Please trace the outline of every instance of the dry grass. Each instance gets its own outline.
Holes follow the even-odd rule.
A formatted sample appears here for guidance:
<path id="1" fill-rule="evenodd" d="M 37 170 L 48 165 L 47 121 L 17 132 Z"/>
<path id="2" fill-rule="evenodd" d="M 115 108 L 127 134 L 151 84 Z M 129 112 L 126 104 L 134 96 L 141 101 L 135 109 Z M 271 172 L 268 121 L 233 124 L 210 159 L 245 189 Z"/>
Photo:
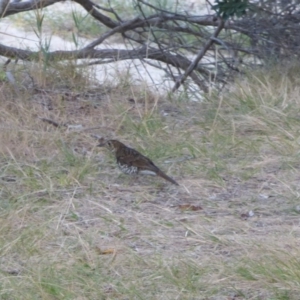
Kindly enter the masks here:
<path id="1" fill-rule="evenodd" d="M 219 299 L 299 299 L 299 245 L 299 117 L 300 101 L 296 67 L 288 68 L 278 76 L 275 69 L 238 81 L 224 98 L 213 97 L 204 103 L 196 103 L 169 101 L 121 78 L 117 83 L 94 87 L 71 66 L 44 71 L 34 66 L 31 72 L 40 90 L 23 90 L 18 94 L 4 81 L 0 88 L 1 112 L 0 235 L 0 299 Z M 92 134 L 117 138 L 148 155 L 182 186 L 177 187 L 153 177 L 140 177 L 137 182 L 119 172 L 111 156 L 103 150 L 95 147 L 97 143 Z M 82 125 L 82 128 L 62 127 L 58 128 L 41 121 L 39 116 L 71 125 Z M 194 210 L 183 210 L 185 204 L 193 205 Z"/>

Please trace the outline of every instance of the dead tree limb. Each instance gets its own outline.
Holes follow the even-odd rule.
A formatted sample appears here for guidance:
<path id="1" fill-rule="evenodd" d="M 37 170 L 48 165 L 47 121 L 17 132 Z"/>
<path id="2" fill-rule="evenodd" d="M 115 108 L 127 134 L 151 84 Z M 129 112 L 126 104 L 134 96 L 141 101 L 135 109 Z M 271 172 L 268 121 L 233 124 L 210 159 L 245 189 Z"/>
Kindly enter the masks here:
<path id="1" fill-rule="evenodd" d="M 90 0 L 71 0 L 79 5 L 106 31 L 99 36 L 94 37 L 85 47 L 71 51 L 50 51 L 43 49 L 36 51 L 8 46 L 0 42 L 0 55 L 10 58 L 16 58 L 27 61 L 34 61 L 47 60 L 47 62 L 67 60 L 84 60 L 81 65 L 103 64 L 113 61 L 139 59 L 142 63 L 151 60 L 153 65 L 166 73 L 175 83 L 172 91 L 175 92 L 189 76 L 202 91 L 206 91 L 212 79 L 216 85 L 226 82 L 242 69 L 235 65 L 239 64 L 248 67 L 258 59 L 262 62 L 270 58 L 270 54 L 276 58 L 300 56 L 300 13 L 298 5 L 271 4 L 270 0 L 257 0 L 251 7 L 247 16 L 239 19 L 231 20 L 221 23 L 216 15 L 196 15 L 186 10 L 178 10 L 170 11 L 162 7 L 158 7 L 149 0 L 137 0 L 137 4 L 130 16 L 117 11 L 108 3 L 99 5 Z M 64 0 L 30 0 L 18 2 L 9 2 L 5 0 L 6 6 L 1 15 L 2 18 L 18 13 L 45 8 L 57 3 L 64 2 Z M 127 49 L 99 49 L 99 46 L 110 38 L 116 36 L 121 37 L 126 46 L 129 45 Z M 217 36 L 224 27 L 222 37 Z"/>
<path id="2" fill-rule="evenodd" d="M 184 74 L 177 80 L 173 88 L 172 87 L 172 92 L 175 92 L 184 82 L 191 73 L 196 69 L 199 62 L 203 57 L 205 54 L 209 49 L 214 42 L 215 41 L 214 38 L 216 38 L 224 27 L 224 22 L 220 17 L 220 23 L 218 27 L 212 36 L 203 47 L 200 51 L 199 53 L 191 64 L 186 70 Z"/>

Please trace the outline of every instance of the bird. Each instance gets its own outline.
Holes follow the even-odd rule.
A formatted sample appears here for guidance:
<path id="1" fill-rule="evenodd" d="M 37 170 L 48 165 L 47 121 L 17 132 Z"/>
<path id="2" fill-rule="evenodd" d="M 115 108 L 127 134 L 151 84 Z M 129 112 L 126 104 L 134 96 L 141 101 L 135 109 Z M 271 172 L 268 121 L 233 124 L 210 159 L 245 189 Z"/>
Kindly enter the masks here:
<path id="1" fill-rule="evenodd" d="M 111 152 L 115 154 L 116 161 L 119 168 L 123 173 L 131 175 L 140 174 L 159 176 L 175 185 L 179 185 L 177 182 L 167 175 L 162 171 L 147 157 L 142 154 L 136 150 L 125 145 L 119 141 L 111 139 L 113 140 L 109 140 L 103 141 L 96 146 L 100 147 L 104 147 L 111 151 Z"/>

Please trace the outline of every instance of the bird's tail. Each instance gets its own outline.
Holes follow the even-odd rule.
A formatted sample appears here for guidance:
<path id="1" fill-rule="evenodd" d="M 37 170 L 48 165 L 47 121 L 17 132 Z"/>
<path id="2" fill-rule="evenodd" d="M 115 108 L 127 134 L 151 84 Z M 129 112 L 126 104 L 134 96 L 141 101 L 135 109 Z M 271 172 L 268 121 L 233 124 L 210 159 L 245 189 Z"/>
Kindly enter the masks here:
<path id="1" fill-rule="evenodd" d="M 172 184 L 179 185 L 177 182 L 170 177 L 165 174 L 165 173 L 160 170 L 158 170 L 157 175 L 172 183 Z"/>

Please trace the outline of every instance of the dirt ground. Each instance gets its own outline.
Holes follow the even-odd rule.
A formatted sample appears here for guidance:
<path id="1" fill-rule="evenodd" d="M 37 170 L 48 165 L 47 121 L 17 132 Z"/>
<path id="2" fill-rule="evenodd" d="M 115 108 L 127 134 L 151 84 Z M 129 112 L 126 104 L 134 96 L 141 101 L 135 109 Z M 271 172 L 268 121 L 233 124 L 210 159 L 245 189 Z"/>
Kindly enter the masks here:
<path id="1" fill-rule="evenodd" d="M 90 70 L 78 69 L 71 63 L 54 65 L 32 64 L 16 65 L 11 71 L 18 85 L 12 87 L 4 77 L 0 83 L 0 154 L 0 299 L 198 299 L 221 300 L 256 299 L 299 299 L 300 264 L 299 259 L 299 137 L 299 65 L 275 66 L 273 70 L 255 72 L 231 84 L 228 92 L 203 97 L 203 102 L 194 102 L 177 95 L 167 96 L 164 89 L 156 91 L 148 80 L 138 81 L 114 66 L 113 80 L 107 76 L 105 80 L 91 74 Z M 113 156 L 105 149 L 97 147 L 99 138 L 116 138 L 151 158 L 160 168 L 180 184 L 176 186 L 157 177 L 145 176 L 134 178 L 121 173 L 117 167 Z M 9 23 L 1 23 L 1 31 L 8 31 L 13 29 Z M 22 37 L 23 42 L 38 42 L 33 36 Z"/>

